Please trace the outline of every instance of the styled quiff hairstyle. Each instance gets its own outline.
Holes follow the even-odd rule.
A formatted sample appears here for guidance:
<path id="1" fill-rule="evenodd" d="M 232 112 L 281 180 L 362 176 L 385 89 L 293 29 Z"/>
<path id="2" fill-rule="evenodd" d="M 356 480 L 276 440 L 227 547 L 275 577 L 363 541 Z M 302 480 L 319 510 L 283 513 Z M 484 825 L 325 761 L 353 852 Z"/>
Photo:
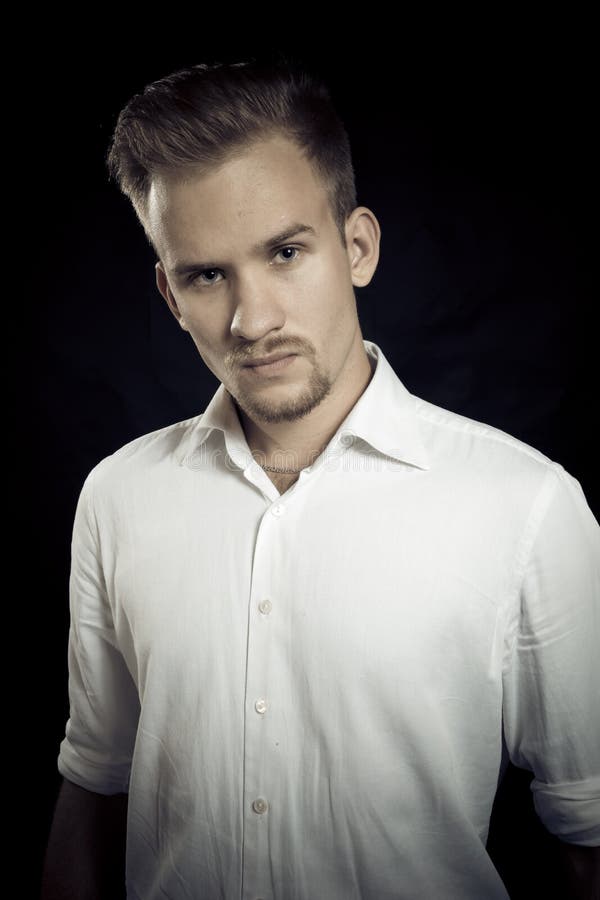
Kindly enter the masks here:
<path id="1" fill-rule="evenodd" d="M 241 151 L 255 140 L 280 134 L 293 140 L 313 166 L 328 192 L 331 211 L 345 248 L 345 222 L 357 204 L 354 172 L 348 135 L 333 105 L 329 89 L 321 77 L 301 63 L 280 53 L 269 60 L 248 59 L 236 62 L 203 63 L 179 70 L 147 85 L 142 92 L 134 95 L 119 113 L 106 161 L 110 176 L 131 202 L 152 247 L 156 249 L 148 229 L 147 204 L 152 178 L 161 173 L 207 172 Z"/>

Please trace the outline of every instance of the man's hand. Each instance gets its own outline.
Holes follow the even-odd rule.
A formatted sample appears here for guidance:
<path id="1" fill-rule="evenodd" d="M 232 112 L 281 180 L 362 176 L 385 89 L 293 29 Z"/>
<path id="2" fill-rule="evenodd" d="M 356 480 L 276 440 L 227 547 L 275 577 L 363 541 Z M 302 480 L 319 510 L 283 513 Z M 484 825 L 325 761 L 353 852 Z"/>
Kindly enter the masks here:
<path id="1" fill-rule="evenodd" d="M 127 794 L 103 795 L 86 790 L 64 779 L 59 793 L 45 858 L 41 900 L 125 900 L 125 852 L 126 844 Z"/>
<path id="2" fill-rule="evenodd" d="M 600 847 L 589 847 L 572 844 L 562 841 L 557 841 L 561 861 L 565 876 L 565 881 L 568 892 L 567 896 L 572 900 L 600 900 Z"/>

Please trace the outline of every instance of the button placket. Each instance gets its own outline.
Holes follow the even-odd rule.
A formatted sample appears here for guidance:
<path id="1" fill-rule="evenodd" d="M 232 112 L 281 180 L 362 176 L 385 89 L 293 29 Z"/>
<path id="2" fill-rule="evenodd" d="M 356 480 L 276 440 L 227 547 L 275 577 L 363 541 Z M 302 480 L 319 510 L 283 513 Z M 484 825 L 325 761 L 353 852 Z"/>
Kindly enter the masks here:
<path id="1" fill-rule="evenodd" d="M 252 584 L 248 622 L 249 631 L 247 649 L 244 745 L 244 807 L 243 900 L 254 900 L 258 896 L 270 895 L 272 890 L 269 860 L 269 839 L 272 811 L 276 806 L 276 798 L 270 794 L 271 785 L 278 782 L 273 767 L 273 755 L 280 743 L 281 735 L 272 731 L 275 726 L 271 708 L 270 689 L 278 673 L 270 673 L 270 661 L 278 657 L 271 652 L 273 620 L 279 601 L 273 594 L 273 553 L 285 532 L 282 519 L 285 506 L 276 502 L 265 510 L 258 529 L 253 557 Z"/>

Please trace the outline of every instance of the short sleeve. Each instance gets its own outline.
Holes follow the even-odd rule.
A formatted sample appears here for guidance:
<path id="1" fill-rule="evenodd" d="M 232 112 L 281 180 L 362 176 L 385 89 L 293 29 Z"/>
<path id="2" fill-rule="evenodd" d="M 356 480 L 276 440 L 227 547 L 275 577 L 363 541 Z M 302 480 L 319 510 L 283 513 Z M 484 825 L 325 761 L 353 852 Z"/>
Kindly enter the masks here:
<path id="1" fill-rule="evenodd" d="M 64 777 L 89 790 L 104 794 L 127 793 L 140 708 L 137 689 L 118 645 L 111 608 L 108 600 L 100 553 L 100 530 L 93 511 L 93 490 L 95 470 L 91 470 L 84 483 L 78 499 L 72 533 L 69 589 L 70 621 L 68 640 L 68 673 L 69 716 L 58 756 L 58 770 Z"/>
<path id="2" fill-rule="evenodd" d="M 531 783 L 535 810 L 548 831 L 566 842 L 588 846 L 600 845 L 600 528 L 587 503 L 579 482 L 555 462 L 548 473 L 530 521 L 527 552 L 523 556 L 512 643 L 504 671 L 504 731 L 510 758 L 516 766 L 530 770 L 535 775 Z"/>

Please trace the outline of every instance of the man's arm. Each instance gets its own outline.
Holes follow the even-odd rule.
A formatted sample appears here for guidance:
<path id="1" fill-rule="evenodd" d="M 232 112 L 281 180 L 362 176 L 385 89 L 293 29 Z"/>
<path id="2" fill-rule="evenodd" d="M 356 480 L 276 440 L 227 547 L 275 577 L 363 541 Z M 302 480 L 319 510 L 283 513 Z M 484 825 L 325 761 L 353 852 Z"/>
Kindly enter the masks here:
<path id="1" fill-rule="evenodd" d="M 125 900 L 125 849 L 128 794 L 104 795 L 86 790 L 63 778 L 56 805 L 44 863 L 41 900 Z"/>
<path id="2" fill-rule="evenodd" d="M 597 688 L 600 678 L 600 658 L 598 654 L 600 595 L 600 529 L 578 481 L 558 464 L 553 464 L 539 490 L 521 544 L 514 617 L 507 632 L 512 642 L 503 673 L 503 726 L 511 762 L 535 774 L 530 784 L 535 810 L 544 827 L 558 840 L 554 850 L 571 885 L 564 895 L 575 900 L 598 900 L 598 847 L 600 843 L 599 756 L 600 711 Z"/>
<path id="3" fill-rule="evenodd" d="M 576 845 L 561 841 L 557 841 L 559 854 L 564 873 L 565 887 L 568 892 L 567 896 L 573 900 L 600 900 L 600 847 L 592 847 Z"/>

